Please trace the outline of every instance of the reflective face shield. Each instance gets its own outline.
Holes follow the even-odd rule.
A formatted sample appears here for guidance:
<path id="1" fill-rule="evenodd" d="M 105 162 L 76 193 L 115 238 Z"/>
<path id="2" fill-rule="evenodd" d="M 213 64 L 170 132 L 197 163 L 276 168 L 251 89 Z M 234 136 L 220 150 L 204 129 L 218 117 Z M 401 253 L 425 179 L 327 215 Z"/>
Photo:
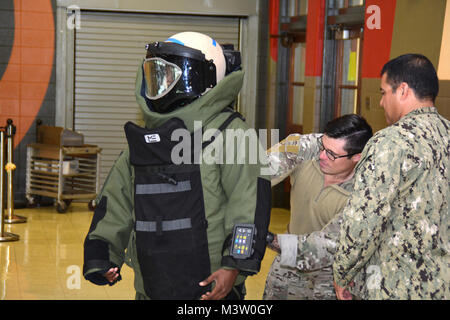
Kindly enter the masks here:
<path id="1" fill-rule="evenodd" d="M 206 60 L 204 55 L 201 51 L 175 43 L 167 42 L 156 42 L 147 45 L 147 55 L 142 67 L 145 84 L 145 95 L 151 102 L 152 109 L 157 112 L 162 113 L 166 113 L 188 104 L 203 94 L 209 88 L 216 86 L 216 68 L 214 62 Z"/>
<path id="2" fill-rule="evenodd" d="M 146 82 L 146 88 L 145 93 L 147 97 L 151 100 L 159 99 L 165 95 L 172 90 L 172 89 L 180 79 L 182 74 L 181 68 L 176 65 L 165 60 L 160 58 L 150 58 L 145 60 L 143 64 L 144 78 Z"/>

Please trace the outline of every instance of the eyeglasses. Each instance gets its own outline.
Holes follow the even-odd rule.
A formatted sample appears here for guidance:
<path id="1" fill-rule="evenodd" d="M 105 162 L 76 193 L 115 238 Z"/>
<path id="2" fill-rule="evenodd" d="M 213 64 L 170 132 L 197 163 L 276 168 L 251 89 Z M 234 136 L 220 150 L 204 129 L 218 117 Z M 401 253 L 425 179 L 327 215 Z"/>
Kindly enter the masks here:
<path id="1" fill-rule="evenodd" d="M 338 156 L 340 155 L 335 155 L 334 152 L 328 149 L 324 148 L 322 140 L 322 137 L 321 137 L 319 138 L 318 139 L 318 144 L 320 152 L 324 151 L 325 149 L 325 152 L 328 158 L 329 159 L 333 161 L 334 161 L 339 158 L 348 157 L 356 154 L 360 152 L 351 153 L 344 155 Z"/>

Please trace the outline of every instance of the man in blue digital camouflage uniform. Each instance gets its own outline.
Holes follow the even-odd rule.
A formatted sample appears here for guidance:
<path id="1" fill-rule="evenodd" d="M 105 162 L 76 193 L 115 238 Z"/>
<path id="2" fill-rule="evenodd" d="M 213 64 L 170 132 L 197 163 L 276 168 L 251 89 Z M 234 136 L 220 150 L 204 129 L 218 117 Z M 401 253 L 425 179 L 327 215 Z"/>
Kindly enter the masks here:
<path id="1" fill-rule="evenodd" d="M 439 85 L 435 69 L 427 58 L 418 54 L 406 54 L 389 61 L 381 71 L 381 105 L 384 109 L 388 127 L 377 132 L 367 144 L 356 168 L 354 190 L 343 212 L 343 220 L 333 266 L 336 291 L 338 298 L 344 298 L 341 293 L 354 279 L 355 287 L 349 289 L 362 299 L 449 299 L 450 268 L 449 217 L 449 202 L 450 122 L 439 114 L 434 104 Z"/>

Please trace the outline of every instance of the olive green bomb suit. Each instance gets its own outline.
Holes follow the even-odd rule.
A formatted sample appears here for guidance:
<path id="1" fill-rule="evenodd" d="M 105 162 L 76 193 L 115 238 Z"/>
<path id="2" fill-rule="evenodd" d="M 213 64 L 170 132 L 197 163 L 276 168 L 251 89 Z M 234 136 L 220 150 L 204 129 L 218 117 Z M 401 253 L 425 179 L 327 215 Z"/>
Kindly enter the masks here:
<path id="1" fill-rule="evenodd" d="M 203 128 L 203 142 L 209 139 L 206 132 L 215 132 L 230 116 L 229 107 L 236 99 L 242 85 L 244 72 L 236 71 L 228 75 L 209 91 L 188 105 L 165 114 L 150 111 L 143 93 L 142 69 L 139 69 L 136 83 L 136 95 L 145 123 L 145 129 L 132 124 L 126 124 L 126 130 L 129 146 L 119 157 L 111 170 L 99 196 L 91 227 L 85 241 L 84 277 L 94 283 L 101 285 L 109 284 L 101 274 L 113 266 L 121 267 L 124 262 L 134 269 L 136 298 L 141 299 L 197 299 L 211 288 L 199 287 L 198 283 L 220 268 L 239 269 L 240 273 L 234 285 L 241 285 L 247 275 L 258 272 L 265 249 L 265 239 L 270 217 L 270 180 L 261 174 L 262 164 L 245 161 L 242 165 L 236 159 L 244 153 L 248 156 L 249 148 L 239 149 L 241 134 L 237 138 L 238 142 L 231 150 L 226 143 L 226 135 L 222 134 L 222 139 L 209 140 L 209 147 L 222 154 L 224 160 L 233 151 L 233 163 L 201 161 L 197 164 L 185 166 L 167 162 L 161 170 L 155 174 L 155 168 L 160 168 L 157 157 L 146 156 L 151 144 L 144 144 L 139 135 L 154 134 L 156 129 L 169 132 L 178 125 L 193 135 L 197 120 Z M 234 259 L 229 252 L 230 236 L 236 223 L 256 224 L 257 232 L 253 255 L 245 260 Z M 237 118 L 229 122 L 226 129 L 246 131 L 250 128 L 241 119 Z M 165 140 L 172 146 L 177 143 Z"/>

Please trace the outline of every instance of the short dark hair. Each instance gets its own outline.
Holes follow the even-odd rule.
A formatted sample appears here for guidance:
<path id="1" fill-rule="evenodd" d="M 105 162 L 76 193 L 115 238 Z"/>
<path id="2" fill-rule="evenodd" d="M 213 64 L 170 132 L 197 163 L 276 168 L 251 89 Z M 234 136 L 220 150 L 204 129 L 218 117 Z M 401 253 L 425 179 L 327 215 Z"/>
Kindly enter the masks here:
<path id="1" fill-rule="evenodd" d="M 324 130 L 324 134 L 333 139 L 345 139 L 346 143 L 343 149 L 349 154 L 356 154 L 362 152 L 367 142 L 373 136 L 372 128 L 362 116 L 355 114 L 347 114 L 329 121 Z"/>
<path id="2" fill-rule="evenodd" d="M 412 88 L 417 98 L 421 100 L 428 99 L 432 100 L 434 103 L 439 91 L 439 83 L 435 68 L 428 58 L 420 54 L 405 54 L 391 60 L 384 65 L 381 72 L 381 77 L 385 72 L 387 76 L 387 83 L 391 86 L 394 93 L 398 87 L 402 82 L 406 82 L 410 88 Z"/>

